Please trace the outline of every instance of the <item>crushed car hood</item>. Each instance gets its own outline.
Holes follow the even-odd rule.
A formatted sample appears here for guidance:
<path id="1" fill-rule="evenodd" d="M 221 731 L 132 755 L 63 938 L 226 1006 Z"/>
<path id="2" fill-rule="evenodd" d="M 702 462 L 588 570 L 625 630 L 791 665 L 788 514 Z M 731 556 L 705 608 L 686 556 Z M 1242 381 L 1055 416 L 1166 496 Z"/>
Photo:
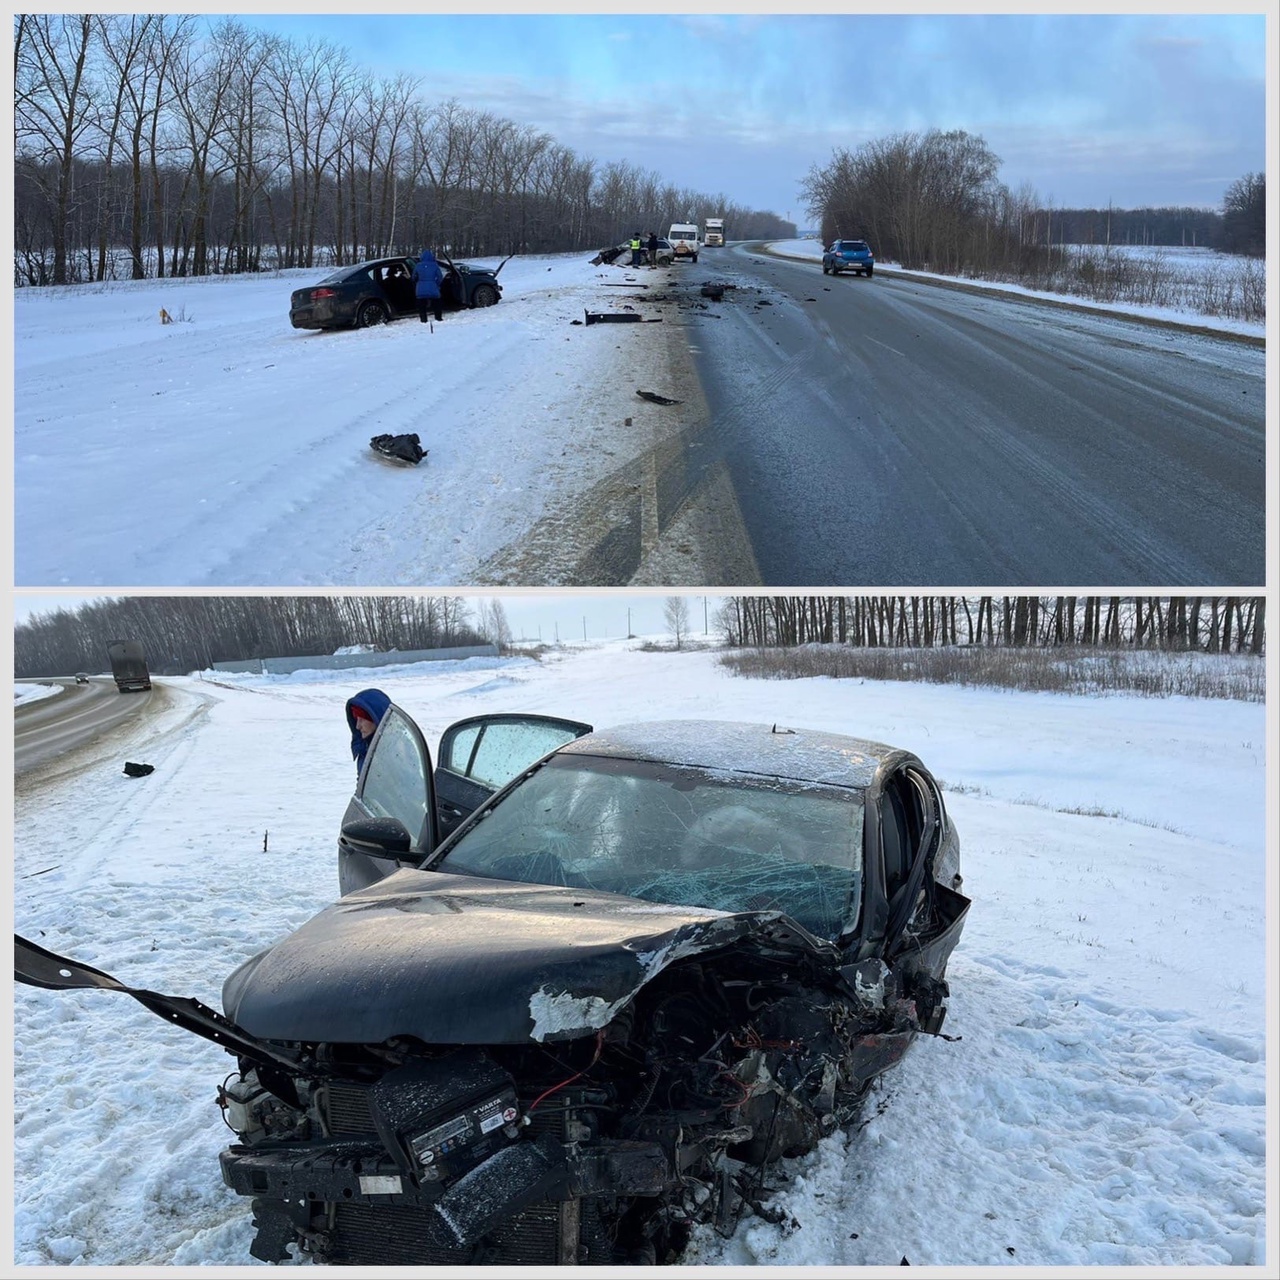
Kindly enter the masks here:
<path id="1" fill-rule="evenodd" d="M 377 1044 L 400 1035 L 438 1044 L 498 1044 L 578 1038 L 605 1026 L 642 986 L 674 961 L 745 942 L 762 954 L 838 967 L 842 953 L 778 912 L 733 913 L 652 903 L 618 895 L 404 869 L 365 890 L 344 897 L 274 947 L 245 963 L 223 985 L 224 1012 L 242 1029 L 265 1040 Z"/>

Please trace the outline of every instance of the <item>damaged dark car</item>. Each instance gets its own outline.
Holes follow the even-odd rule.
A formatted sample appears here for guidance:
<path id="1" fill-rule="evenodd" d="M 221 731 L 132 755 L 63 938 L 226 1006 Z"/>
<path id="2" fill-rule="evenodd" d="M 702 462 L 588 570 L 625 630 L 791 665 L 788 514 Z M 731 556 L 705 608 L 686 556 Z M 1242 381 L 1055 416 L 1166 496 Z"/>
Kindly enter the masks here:
<path id="1" fill-rule="evenodd" d="M 337 269 L 318 284 L 293 291 L 291 295 L 290 320 L 292 327 L 301 329 L 366 328 L 418 313 L 413 276 L 415 258 L 394 257 L 369 261 Z M 503 288 L 497 278 L 507 258 L 494 270 L 454 261 L 442 254 L 437 257 L 443 272 L 441 287 L 442 309 L 454 310 L 492 306 L 499 302 Z"/>
<path id="2" fill-rule="evenodd" d="M 17 939 L 15 976 L 37 986 L 123 989 L 166 1018 L 220 1043 L 238 1062 L 220 1097 L 237 1139 L 220 1157 L 225 1183 L 252 1201 L 257 1259 L 363 1265 L 610 1265 L 677 1261 L 697 1223 L 730 1233 L 748 1206 L 762 1211 L 763 1170 L 853 1121 L 873 1081 L 902 1057 L 917 1034 L 939 1034 L 946 1013 L 946 967 L 966 920 L 957 837 L 936 782 L 915 755 L 856 738 L 776 727 L 678 720 L 589 733 L 588 726 L 540 717 L 481 717 L 446 730 L 435 768 L 420 730 L 393 705 L 376 732 L 338 840 L 343 898 L 228 978 L 221 1016 L 196 1002 L 128 988 L 107 976 Z"/>

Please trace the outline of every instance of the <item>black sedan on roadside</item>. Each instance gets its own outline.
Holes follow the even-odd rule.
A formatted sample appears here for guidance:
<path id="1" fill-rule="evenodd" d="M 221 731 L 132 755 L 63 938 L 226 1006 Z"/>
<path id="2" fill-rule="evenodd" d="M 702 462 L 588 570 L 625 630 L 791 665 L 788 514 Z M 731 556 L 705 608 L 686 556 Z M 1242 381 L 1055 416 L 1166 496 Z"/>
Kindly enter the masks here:
<path id="1" fill-rule="evenodd" d="M 170 1022 L 213 1040 L 239 1060 L 218 1094 L 233 1140 L 220 1156 L 223 1181 L 252 1204 L 255 1259 L 363 1266 L 559 1265 L 676 1262 L 698 1223 L 728 1235 L 759 1198 L 768 1164 L 803 1153 L 856 1118 L 871 1086 L 921 1035 L 940 1034 L 947 1008 L 946 968 L 971 904 L 961 892 L 959 842 L 937 782 L 914 754 L 857 738 L 774 726 L 695 721 L 653 722 L 594 732 L 589 725 L 525 713 L 471 717 L 444 730 L 435 764 L 419 726 L 392 703 L 377 728 L 338 837 L 343 898 L 235 970 L 223 985 L 223 1016 L 194 1001 L 141 990 L 15 936 L 15 978 L 43 988 L 124 990 Z"/>
<path id="2" fill-rule="evenodd" d="M 290 318 L 294 329 L 364 328 L 418 313 L 412 274 L 416 259 L 409 257 L 390 257 L 338 268 L 318 284 L 292 292 Z M 495 305 L 500 300 L 502 288 L 497 279 L 501 264 L 495 271 L 438 257 L 445 276 L 441 286 L 443 308 L 454 310 Z"/>

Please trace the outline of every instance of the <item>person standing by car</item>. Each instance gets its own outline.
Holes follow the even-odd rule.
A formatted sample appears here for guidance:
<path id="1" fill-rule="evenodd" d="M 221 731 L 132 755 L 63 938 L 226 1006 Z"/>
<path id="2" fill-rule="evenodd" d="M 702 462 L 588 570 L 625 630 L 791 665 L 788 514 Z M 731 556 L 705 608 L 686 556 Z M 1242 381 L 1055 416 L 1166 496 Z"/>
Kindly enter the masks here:
<path id="1" fill-rule="evenodd" d="M 658 264 L 657 258 L 658 244 L 658 238 L 655 231 L 651 231 L 648 236 L 647 245 L 648 260 L 650 268 L 655 268 Z"/>
<path id="2" fill-rule="evenodd" d="M 641 265 L 640 255 L 642 250 L 643 244 L 639 231 L 633 233 L 629 245 L 631 252 L 631 261 L 630 265 L 634 267 Z"/>
<path id="3" fill-rule="evenodd" d="M 379 723 L 391 704 L 390 698 L 381 690 L 373 688 L 364 690 L 350 698 L 346 704 L 346 717 L 351 733 L 351 748 L 357 771 L 358 779 L 362 770 L 369 743 Z"/>
<path id="4" fill-rule="evenodd" d="M 429 310 L 433 312 L 435 320 L 439 322 L 443 320 L 441 290 L 444 274 L 432 250 L 424 249 L 414 269 L 413 277 L 420 321 L 427 324 Z"/>

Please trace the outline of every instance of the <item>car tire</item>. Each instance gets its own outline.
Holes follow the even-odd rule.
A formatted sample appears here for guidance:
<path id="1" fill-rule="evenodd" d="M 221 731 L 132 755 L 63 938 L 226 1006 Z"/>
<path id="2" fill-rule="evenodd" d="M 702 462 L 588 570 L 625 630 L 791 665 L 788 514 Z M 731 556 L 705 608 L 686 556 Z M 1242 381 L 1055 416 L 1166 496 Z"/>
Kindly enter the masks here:
<path id="1" fill-rule="evenodd" d="M 695 252 L 691 257 L 692 262 L 696 263 L 698 259 L 698 256 Z"/>
<path id="2" fill-rule="evenodd" d="M 830 271 L 829 265 L 823 262 L 822 268 L 822 272 L 824 275 L 828 275 Z"/>
<path id="3" fill-rule="evenodd" d="M 499 300 L 498 290 L 492 285 L 487 283 L 477 285 L 472 295 L 472 306 L 477 308 L 495 305 Z"/>
<path id="4" fill-rule="evenodd" d="M 357 310 L 355 324 L 357 328 L 364 328 L 387 323 L 390 318 L 388 310 L 383 303 L 375 300 L 366 300 Z"/>
<path id="5" fill-rule="evenodd" d="M 865 273 L 867 278 L 870 279 L 873 273 L 873 268 L 868 267 Z"/>

